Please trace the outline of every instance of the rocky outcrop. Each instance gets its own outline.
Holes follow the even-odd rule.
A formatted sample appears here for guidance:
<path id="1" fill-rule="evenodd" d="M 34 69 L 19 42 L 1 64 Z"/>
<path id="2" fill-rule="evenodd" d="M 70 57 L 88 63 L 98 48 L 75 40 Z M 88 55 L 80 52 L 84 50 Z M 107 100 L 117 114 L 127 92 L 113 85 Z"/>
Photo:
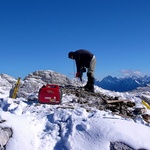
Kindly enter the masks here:
<path id="1" fill-rule="evenodd" d="M 20 86 L 19 91 L 17 95 L 18 97 L 22 97 L 28 99 L 37 99 L 39 90 L 43 85 L 50 84 L 54 84 L 63 85 L 72 84 L 72 81 L 64 75 L 50 70 L 38 70 L 40 71 L 36 71 L 32 73 L 25 77 L 24 81 L 23 79 L 23 84 Z"/>
<path id="2" fill-rule="evenodd" d="M 7 144 L 9 140 L 12 136 L 13 133 L 11 128 L 6 127 L 2 128 L 4 127 L 0 127 L 0 150 L 5 150 L 6 146 L 6 144 Z"/>

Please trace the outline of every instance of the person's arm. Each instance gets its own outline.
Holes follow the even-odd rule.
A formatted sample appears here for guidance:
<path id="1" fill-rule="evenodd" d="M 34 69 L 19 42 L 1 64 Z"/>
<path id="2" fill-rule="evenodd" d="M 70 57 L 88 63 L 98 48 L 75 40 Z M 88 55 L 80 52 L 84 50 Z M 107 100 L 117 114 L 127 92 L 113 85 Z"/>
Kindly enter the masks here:
<path id="1" fill-rule="evenodd" d="M 80 55 L 76 53 L 75 53 L 74 57 L 76 64 L 76 71 L 79 72 L 80 72 L 80 67 L 81 69 L 80 62 Z"/>

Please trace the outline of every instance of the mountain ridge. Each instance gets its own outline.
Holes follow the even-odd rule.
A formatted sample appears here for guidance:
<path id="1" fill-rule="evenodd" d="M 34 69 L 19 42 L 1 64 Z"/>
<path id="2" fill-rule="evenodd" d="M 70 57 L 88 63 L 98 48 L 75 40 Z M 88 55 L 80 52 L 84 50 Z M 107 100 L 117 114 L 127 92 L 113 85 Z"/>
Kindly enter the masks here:
<path id="1" fill-rule="evenodd" d="M 100 81 L 96 80 L 95 83 L 98 86 L 104 89 L 113 91 L 118 92 L 125 92 L 134 90 L 138 88 L 139 87 L 146 87 L 149 83 L 150 85 L 150 76 L 147 76 L 147 75 L 143 77 L 139 76 L 130 76 L 122 78 L 113 77 L 110 75 L 105 77 Z"/>
<path id="2" fill-rule="evenodd" d="M 33 91 L 34 94 L 34 92 L 38 87 L 48 83 L 53 83 L 61 85 L 70 85 L 74 84 L 77 85 L 80 83 L 76 80 L 72 80 L 70 79 L 66 76 L 60 73 L 50 70 L 37 70 L 32 73 L 28 74 L 24 79 L 21 79 L 20 86 L 21 84 L 20 89 L 18 95 L 20 95 L 20 97 L 25 95 L 29 95 L 26 93 L 30 92 L 27 90 Z M 140 87 L 147 87 L 150 82 L 150 76 L 147 76 L 147 75 L 143 77 L 138 76 L 134 76 L 121 78 L 113 77 L 110 75 L 105 77 L 100 81 L 96 79 L 95 80 L 95 85 L 103 89 L 118 92 L 125 92 L 135 90 Z M 3 91 L 5 92 L 5 89 L 11 89 L 15 84 L 17 80 L 17 79 L 6 74 L 0 74 L 0 84 L 3 88 L 4 89 Z M 6 87 L 4 81 L 5 81 L 8 83 L 9 87 Z M 24 90 L 24 86 L 25 88 L 27 91 Z"/>

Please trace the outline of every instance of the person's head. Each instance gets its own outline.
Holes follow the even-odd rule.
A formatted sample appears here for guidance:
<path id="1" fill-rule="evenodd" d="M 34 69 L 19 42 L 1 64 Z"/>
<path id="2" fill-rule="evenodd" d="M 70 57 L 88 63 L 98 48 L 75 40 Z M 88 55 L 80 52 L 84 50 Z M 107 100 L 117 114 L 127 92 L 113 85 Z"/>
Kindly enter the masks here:
<path id="1" fill-rule="evenodd" d="M 68 58 L 73 59 L 74 59 L 74 51 L 73 53 L 72 51 L 68 53 Z"/>

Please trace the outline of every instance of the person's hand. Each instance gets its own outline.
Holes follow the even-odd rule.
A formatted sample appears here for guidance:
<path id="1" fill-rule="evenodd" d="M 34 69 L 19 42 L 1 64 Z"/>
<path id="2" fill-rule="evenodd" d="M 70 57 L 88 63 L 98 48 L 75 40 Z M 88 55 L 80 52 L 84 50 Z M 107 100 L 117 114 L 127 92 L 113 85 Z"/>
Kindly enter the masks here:
<path id="1" fill-rule="evenodd" d="M 76 74 L 76 78 L 77 76 L 79 79 L 80 75 L 80 72 L 77 72 Z"/>

